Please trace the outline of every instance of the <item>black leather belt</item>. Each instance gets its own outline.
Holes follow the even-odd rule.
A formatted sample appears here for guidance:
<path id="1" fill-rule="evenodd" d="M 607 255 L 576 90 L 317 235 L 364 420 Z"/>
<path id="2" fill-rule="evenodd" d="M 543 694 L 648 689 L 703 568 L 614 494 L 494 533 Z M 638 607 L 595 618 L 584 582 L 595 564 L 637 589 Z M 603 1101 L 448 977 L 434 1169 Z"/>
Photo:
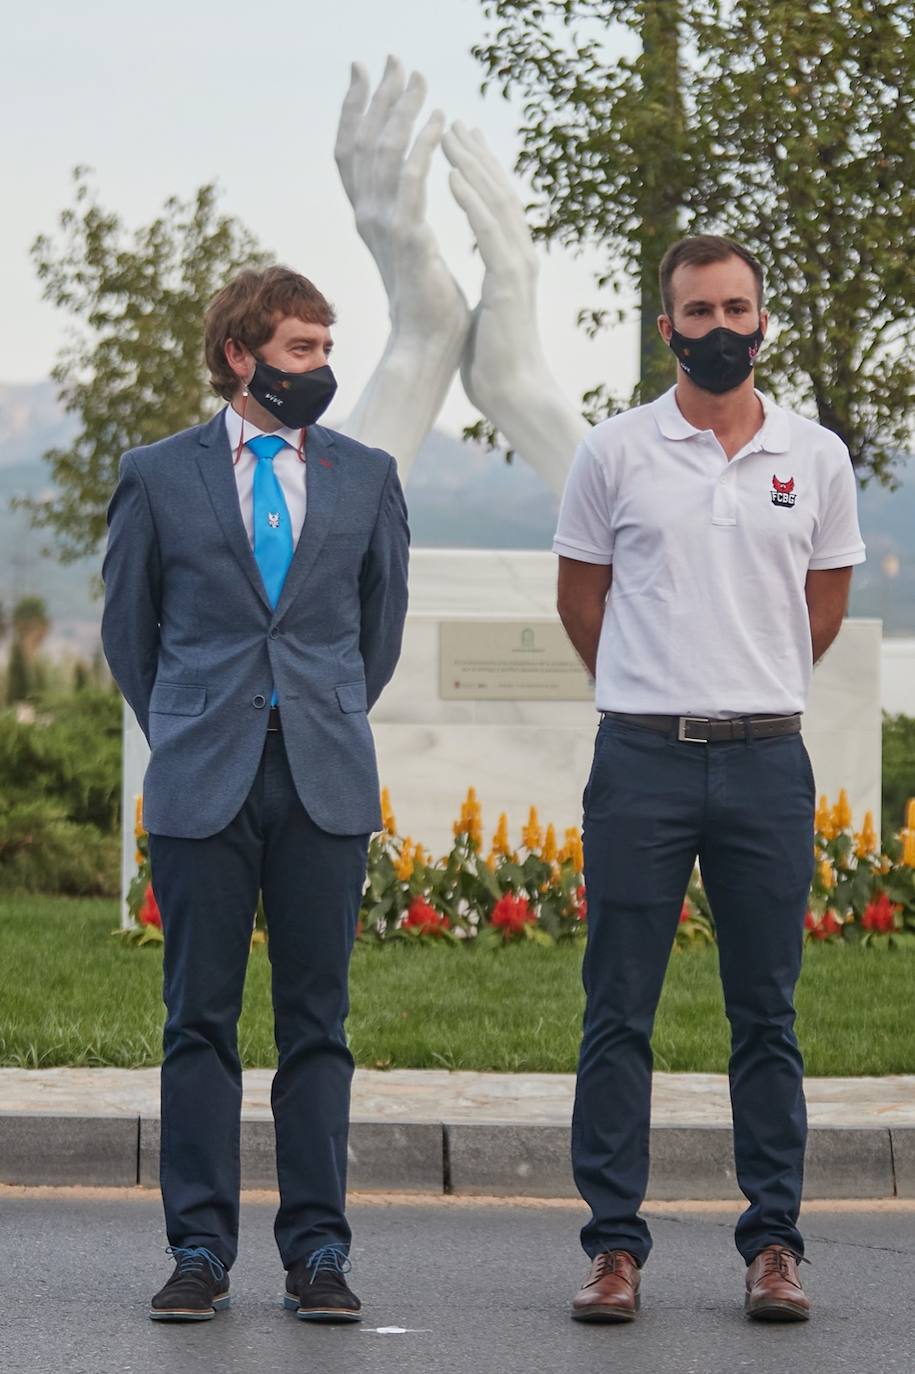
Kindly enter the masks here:
<path id="1" fill-rule="evenodd" d="M 275 706 L 269 708 L 267 732 L 281 732 L 281 726 L 279 708 Z"/>
<path id="2" fill-rule="evenodd" d="M 754 715 L 725 720 L 686 716 L 639 715 L 626 713 L 602 712 L 603 717 L 667 734 L 676 732 L 676 738 L 681 742 L 709 743 L 773 737 L 800 733 L 802 719 L 800 714 L 780 716 Z"/>

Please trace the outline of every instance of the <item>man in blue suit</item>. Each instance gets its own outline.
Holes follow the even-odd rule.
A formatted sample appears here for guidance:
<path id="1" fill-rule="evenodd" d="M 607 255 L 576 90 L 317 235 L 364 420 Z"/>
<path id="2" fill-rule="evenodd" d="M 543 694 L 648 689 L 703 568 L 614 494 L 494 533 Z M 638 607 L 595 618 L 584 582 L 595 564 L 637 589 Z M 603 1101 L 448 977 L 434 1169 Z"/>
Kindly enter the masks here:
<path id="1" fill-rule="evenodd" d="M 162 1074 L 161 1181 L 173 1275 L 152 1301 L 150 1315 L 157 1320 L 207 1320 L 229 1302 L 229 1272 L 237 1250 L 241 1079 L 237 1032 L 254 913 L 261 893 L 268 923 L 278 1061 L 272 1092 L 280 1202 L 274 1231 L 287 1276 L 285 1303 L 306 1320 L 358 1320 L 360 1305 L 346 1280 L 351 1232 L 344 1212 L 351 1061 L 345 1036 L 348 972 L 371 832 L 382 827 L 375 753 L 367 714 L 396 669 L 407 605 L 408 525 L 394 458 L 315 424 L 336 390 L 330 367 L 332 308 L 310 281 L 286 268 L 242 272 L 210 303 L 204 324 L 211 385 L 229 403 L 211 421 L 124 455 L 110 511 L 102 637 L 108 661 L 152 748 L 143 794 L 154 888 L 163 919 L 165 1024 Z"/>

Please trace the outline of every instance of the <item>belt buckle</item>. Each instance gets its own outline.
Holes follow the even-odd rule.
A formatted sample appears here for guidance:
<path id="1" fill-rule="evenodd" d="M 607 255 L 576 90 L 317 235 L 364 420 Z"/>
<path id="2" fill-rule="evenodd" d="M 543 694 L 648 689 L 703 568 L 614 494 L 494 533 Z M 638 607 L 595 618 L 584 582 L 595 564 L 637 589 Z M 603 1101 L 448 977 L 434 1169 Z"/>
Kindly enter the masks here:
<path id="1" fill-rule="evenodd" d="M 678 741 L 683 742 L 708 745 L 708 739 L 699 739 L 690 736 L 685 733 L 690 723 L 709 725 L 707 718 L 695 717 L 688 717 L 684 716 L 678 718 L 678 728 L 677 737 Z"/>

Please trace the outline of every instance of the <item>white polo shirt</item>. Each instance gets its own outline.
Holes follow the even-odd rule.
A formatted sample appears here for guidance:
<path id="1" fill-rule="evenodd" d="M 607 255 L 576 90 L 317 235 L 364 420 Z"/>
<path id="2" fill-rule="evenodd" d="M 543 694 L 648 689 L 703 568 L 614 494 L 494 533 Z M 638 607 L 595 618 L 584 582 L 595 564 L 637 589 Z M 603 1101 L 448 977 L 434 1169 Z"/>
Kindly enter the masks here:
<path id="1" fill-rule="evenodd" d="M 846 567 L 866 558 L 857 520 L 856 483 L 847 450 L 836 434 L 763 398 L 764 423 L 752 440 L 729 461 L 712 430 L 698 431 L 682 416 L 673 388 L 657 400 L 599 423 L 579 446 L 565 487 L 553 549 L 559 555 L 582 562 L 612 565 L 613 575 L 599 645 L 596 687 L 597 709 L 629 713 L 692 715 L 715 718 L 757 713 L 790 714 L 804 710 L 812 672 L 812 646 L 804 589 L 807 570 Z"/>

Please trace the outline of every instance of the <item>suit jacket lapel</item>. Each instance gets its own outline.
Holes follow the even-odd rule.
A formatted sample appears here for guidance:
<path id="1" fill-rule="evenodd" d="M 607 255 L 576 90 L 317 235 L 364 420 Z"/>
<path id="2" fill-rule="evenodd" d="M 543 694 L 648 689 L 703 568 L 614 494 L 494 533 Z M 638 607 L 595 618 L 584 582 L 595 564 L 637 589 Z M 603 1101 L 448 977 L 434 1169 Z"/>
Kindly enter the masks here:
<path id="1" fill-rule="evenodd" d="M 306 488 L 307 500 L 305 520 L 275 613 L 275 619 L 280 620 L 302 588 L 315 563 L 329 531 L 337 500 L 339 488 L 338 456 L 335 451 L 331 434 L 322 428 L 312 426 L 308 431 L 306 451 Z"/>
<path id="2" fill-rule="evenodd" d="M 199 440 L 201 447 L 196 456 L 198 465 L 215 513 L 229 547 L 254 588 L 268 609 L 272 609 L 243 522 L 234 471 L 232 455 L 225 426 L 224 412 L 220 411 L 200 432 Z"/>

